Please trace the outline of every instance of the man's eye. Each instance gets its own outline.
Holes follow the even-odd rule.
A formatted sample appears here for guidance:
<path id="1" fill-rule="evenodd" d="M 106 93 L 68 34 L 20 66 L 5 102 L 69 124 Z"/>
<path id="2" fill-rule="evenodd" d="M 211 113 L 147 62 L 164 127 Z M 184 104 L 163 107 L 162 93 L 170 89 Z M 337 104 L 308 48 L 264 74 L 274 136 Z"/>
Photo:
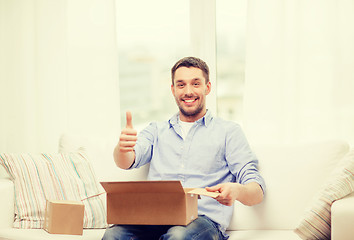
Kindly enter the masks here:
<path id="1" fill-rule="evenodd" d="M 177 87 L 183 87 L 185 85 L 183 84 L 177 84 Z"/>
<path id="2" fill-rule="evenodd" d="M 199 86 L 201 84 L 199 83 L 194 83 L 195 86 Z"/>

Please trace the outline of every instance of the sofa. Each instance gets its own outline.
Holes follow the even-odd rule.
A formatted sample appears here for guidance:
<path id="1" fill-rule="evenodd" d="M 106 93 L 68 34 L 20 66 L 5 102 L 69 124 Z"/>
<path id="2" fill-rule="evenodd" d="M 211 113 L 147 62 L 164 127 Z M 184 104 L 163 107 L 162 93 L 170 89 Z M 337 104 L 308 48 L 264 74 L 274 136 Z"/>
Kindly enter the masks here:
<path id="1" fill-rule="evenodd" d="M 348 240 L 353 239 L 354 231 L 352 224 L 354 220 L 354 175 L 354 152 L 346 142 L 335 140 L 293 145 L 252 145 L 252 148 L 260 160 L 259 169 L 267 184 L 267 190 L 263 203 L 251 207 L 235 202 L 233 217 L 227 232 L 232 240 L 274 240 L 278 239 L 287 240 L 316 239 Z M 70 235 L 50 234 L 42 229 L 20 229 L 17 221 L 14 217 L 18 210 L 19 190 L 15 179 L 9 172 L 11 154 L 1 154 L 0 169 L 0 239 L 23 240 L 36 240 L 83 239 L 88 240 L 101 239 L 105 230 L 105 226 L 93 227 L 88 224 L 84 231 L 83 235 Z M 104 181 L 125 181 L 146 180 L 148 166 L 132 170 L 123 170 L 116 167 L 113 161 L 112 152 L 117 140 L 113 139 L 100 139 L 64 134 L 59 141 L 59 156 L 71 158 L 74 152 L 85 152 L 88 163 L 84 168 L 91 168 L 97 182 Z M 105 196 L 103 188 L 97 187 L 96 192 L 93 197 L 105 203 Z M 16 155 L 27 161 L 32 161 L 34 155 Z M 27 173 L 20 173 L 16 178 L 25 178 Z M 51 155 L 51 159 L 55 159 L 56 153 Z"/>

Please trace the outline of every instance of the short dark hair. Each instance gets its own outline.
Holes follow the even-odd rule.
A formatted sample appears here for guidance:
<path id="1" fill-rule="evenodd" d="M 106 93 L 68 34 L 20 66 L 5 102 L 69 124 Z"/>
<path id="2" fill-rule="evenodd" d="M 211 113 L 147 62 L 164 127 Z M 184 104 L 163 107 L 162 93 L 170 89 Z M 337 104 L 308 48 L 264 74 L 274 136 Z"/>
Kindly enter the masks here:
<path id="1" fill-rule="evenodd" d="M 207 64 L 202 60 L 200 58 L 192 57 L 184 57 L 175 63 L 171 70 L 172 85 L 174 85 L 174 76 L 177 69 L 181 67 L 186 67 L 188 68 L 193 67 L 201 69 L 206 80 L 206 83 L 210 82 L 209 81 L 209 68 Z"/>

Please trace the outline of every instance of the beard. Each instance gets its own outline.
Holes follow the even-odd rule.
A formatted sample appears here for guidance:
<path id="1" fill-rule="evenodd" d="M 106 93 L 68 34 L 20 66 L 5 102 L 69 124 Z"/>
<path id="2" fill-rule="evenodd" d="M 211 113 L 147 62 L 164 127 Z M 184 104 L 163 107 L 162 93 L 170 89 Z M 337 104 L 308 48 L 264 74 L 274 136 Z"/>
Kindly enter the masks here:
<path id="1" fill-rule="evenodd" d="M 176 100 L 177 104 L 182 115 L 186 116 L 187 117 L 191 117 L 196 116 L 202 112 L 204 108 L 204 104 L 201 104 L 197 106 L 198 107 L 193 110 L 188 111 L 187 109 L 183 108 L 182 104 L 180 104 L 180 102 Z"/>
<path id="2" fill-rule="evenodd" d="M 200 106 L 196 109 L 192 111 L 187 111 L 180 106 L 179 105 L 179 109 L 181 113 L 182 114 L 187 117 L 190 117 L 195 116 L 202 112 L 203 108 L 203 106 Z"/>

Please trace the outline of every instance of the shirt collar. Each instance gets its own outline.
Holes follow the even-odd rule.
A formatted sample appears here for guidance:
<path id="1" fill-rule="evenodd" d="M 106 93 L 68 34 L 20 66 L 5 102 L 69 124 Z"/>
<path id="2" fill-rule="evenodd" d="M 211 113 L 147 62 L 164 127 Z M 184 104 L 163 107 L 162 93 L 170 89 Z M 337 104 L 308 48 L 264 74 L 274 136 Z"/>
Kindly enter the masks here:
<path id="1" fill-rule="evenodd" d="M 213 117 L 212 113 L 208 110 L 207 110 L 206 114 L 201 118 L 196 121 L 197 124 L 201 125 L 205 125 L 207 128 Z M 177 125 L 179 120 L 179 113 L 174 114 L 169 120 L 170 127 Z"/>

